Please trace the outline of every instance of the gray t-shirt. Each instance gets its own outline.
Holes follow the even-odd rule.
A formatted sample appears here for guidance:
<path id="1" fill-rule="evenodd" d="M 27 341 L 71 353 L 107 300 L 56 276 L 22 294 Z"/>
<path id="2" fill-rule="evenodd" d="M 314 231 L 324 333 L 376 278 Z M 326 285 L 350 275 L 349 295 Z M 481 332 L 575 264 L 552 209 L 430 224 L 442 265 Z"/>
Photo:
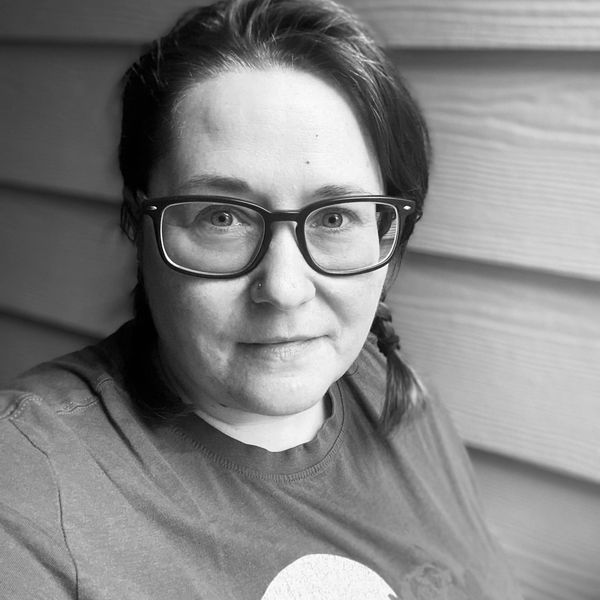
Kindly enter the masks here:
<path id="1" fill-rule="evenodd" d="M 231 439 L 192 414 L 159 420 L 148 418 L 129 393 L 124 376 L 135 350 L 129 325 L 100 344 L 39 367 L 14 382 L 13 389 L 0 395 L 0 598 L 111 600 L 117 599 L 300 600 L 510 600 L 520 598 L 505 563 L 481 519 L 467 456 L 443 408 L 433 401 L 413 412 L 387 440 L 375 431 L 385 387 L 384 363 L 370 339 L 352 369 L 329 392 L 331 414 L 313 441 L 282 452 L 272 452 Z M 163 386 L 145 386 L 161 399 L 170 400 Z"/>

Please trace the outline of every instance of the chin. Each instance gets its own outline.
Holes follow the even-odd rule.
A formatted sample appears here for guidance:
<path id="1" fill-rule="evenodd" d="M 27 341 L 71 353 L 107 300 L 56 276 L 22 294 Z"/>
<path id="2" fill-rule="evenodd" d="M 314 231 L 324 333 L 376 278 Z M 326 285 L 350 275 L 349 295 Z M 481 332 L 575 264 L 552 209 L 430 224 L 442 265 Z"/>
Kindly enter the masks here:
<path id="1" fill-rule="evenodd" d="M 327 392 L 331 384 L 326 381 L 312 381 L 307 384 L 306 378 L 295 378 L 294 382 L 288 379 L 258 382 L 246 385 L 242 393 L 233 393 L 233 397 L 238 398 L 237 404 L 239 408 L 252 413 L 270 416 L 287 416 L 300 413 L 309 409 L 321 401 Z"/>

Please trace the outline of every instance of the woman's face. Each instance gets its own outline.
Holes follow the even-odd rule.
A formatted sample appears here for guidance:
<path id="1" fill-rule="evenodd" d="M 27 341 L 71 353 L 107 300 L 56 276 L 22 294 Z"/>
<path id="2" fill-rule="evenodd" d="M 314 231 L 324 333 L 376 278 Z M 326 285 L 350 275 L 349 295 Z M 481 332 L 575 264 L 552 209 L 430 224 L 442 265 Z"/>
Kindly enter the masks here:
<path id="1" fill-rule="evenodd" d="M 158 333 L 161 357 L 182 396 L 209 414 L 219 407 L 260 415 L 292 415 L 308 409 L 321 400 L 329 386 L 347 370 L 357 356 L 369 331 L 386 275 L 386 268 L 360 275 L 333 277 L 316 273 L 305 262 L 296 244 L 293 222 L 275 223 L 272 241 L 265 258 L 251 273 L 234 279 L 212 280 L 181 274 L 169 268 L 160 258 L 148 217 L 144 224 L 142 263 L 145 288 Z M 334 88 L 312 74 L 285 69 L 273 68 L 226 73 L 194 85 L 177 107 L 171 147 L 165 159 L 156 166 L 151 178 L 149 197 L 189 194 L 221 194 L 249 200 L 272 210 L 296 209 L 334 194 L 383 194 L 380 172 L 375 157 L 347 101 Z"/>

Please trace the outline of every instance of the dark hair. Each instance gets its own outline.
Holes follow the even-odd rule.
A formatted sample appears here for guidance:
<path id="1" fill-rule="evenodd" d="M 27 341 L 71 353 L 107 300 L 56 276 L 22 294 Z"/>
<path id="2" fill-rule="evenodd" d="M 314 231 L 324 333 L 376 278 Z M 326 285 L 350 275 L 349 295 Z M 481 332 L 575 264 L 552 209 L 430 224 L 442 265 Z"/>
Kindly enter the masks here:
<path id="1" fill-rule="evenodd" d="M 119 158 L 124 187 L 120 226 L 133 241 L 137 239 L 140 223 L 139 192 L 146 193 L 152 168 L 168 148 L 174 108 L 185 92 L 199 81 L 230 70 L 282 66 L 317 74 L 341 91 L 353 107 L 373 146 L 381 171 L 386 194 L 407 198 L 416 201 L 417 210 L 409 219 L 384 287 L 384 296 L 393 280 L 414 225 L 421 215 L 428 182 L 430 148 L 426 126 L 418 108 L 394 67 L 363 26 L 344 8 L 329 0 L 223 0 L 212 5 L 187 11 L 166 35 L 151 44 L 137 62 L 124 75 L 122 124 Z M 388 361 L 387 393 L 380 424 L 381 430 L 386 433 L 392 430 L 410 406 L 423 400 L 424 391 L 416 376 L 399 356 L 399 342 L 391 327 L 391 316 L 383 303 L 378 309 L 372 328 Z M 150 313 L 140 278 L 136 291 L 136 321 L 145 336 L 155 335 Z"/>

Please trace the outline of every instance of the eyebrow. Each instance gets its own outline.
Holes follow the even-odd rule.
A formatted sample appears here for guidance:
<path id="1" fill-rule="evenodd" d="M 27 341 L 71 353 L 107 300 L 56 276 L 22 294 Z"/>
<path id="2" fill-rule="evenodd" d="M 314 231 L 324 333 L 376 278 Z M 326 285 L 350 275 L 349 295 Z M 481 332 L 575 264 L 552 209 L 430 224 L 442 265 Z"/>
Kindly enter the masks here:
<path id="1" fill-rule="evenodd" d="M 242 179 L 235 177 L 225 176 L 210 174 L 200 174 L 192 177 L 180 186 L 178 186 L 178 191 L 192 191 L 198 187 L 207 187 L 214 188 L 220 191 L 230 193 L 248 193 L 252 191 L 249 184 Z"/>
<path id="2" fill-rule="evenodd" d="M 177 188 L 179 192 L 192 191 L 199 187 L 209 187 L 228 194 L 245 194 L 254 192 L 251 187 L 244 179 L 231 176 L 225 176 L 213 174 L 200 174 L 192 177 Z M 311 196 L 318 200 L 353 195 L 371 195 L 373 194 L 358 186 L 350 185 L 326 184 L 318 188 L 312 192 Z"/>
<path id="3" fill-rule="evenodd" d="M 357 186 L 341 185 L 323 185 L 313 192 L 313 196 L 318 199 L 326 199 L 332 197 L 355 195 L 373 195 L 362 188 Z"/>

